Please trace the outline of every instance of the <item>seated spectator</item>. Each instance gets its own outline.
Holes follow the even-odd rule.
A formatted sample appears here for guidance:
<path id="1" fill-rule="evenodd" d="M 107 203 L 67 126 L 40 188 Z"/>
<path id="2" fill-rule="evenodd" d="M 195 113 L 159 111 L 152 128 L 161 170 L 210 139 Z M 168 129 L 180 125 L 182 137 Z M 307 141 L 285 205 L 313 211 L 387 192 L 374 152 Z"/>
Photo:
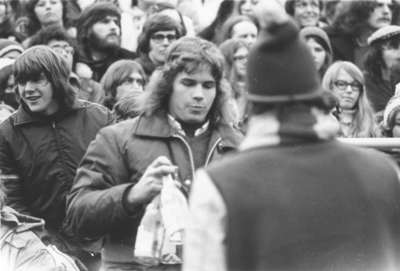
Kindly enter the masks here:
<path id="1" fill-rule="evenodd" d="M 336 97 L 338 102 L 333 114 L 338 120 L 340 124 L 341 132 L 341 137 L 371 137 L 376 136 L 377 131 L 372 109 L 368 101 L 365 91 L 365 81 L 361 70 L 351 62 L 339 61 L 332 64 L 325 73 L 322 83 L 323 88 L 332 92 Z"/>
<path id="2" fill-rule="evenodd" d="M 104 105 L 110 109 L 113 109 L 114 105 L 120 100 L 131 95 L 132 93 L 139 92 L 143 92 L 146 81 L 146 76 L 141 66 L 136 61 L 130 60 L 119 60 L 111 65 L 107 70 L 101 80 L 101 84 L 105 92 L 105 97 Z"/>
<path id="3" fill-rule="evenodd" d="M 389 0 L 353 1 L 342 1 L 338 10 L 337 15 L 332 25 L 326 29 L 332 45 L 334 60 L 341 60 L 350 61 L 356 64 L 359 68 L 363 69 L 364 56 L 367 50 L 367 38 L 375 31 L 380 28 L 391 24 L 393 19 L 393 5 L 397 5 L 395 1 Z"/>
<path id="4" fill-rule="evenodd" d="M 70 78 L 70 82 L 76 91 L 78 98 L 92 102 L 103 104 L 104 98 L 104 92 L 100 84 L 89 77 L 80 76 L 76 73 L 77 67 L 78 52 L 77 52 L 75 43 L 73 39 L 69 37 L 65 30 L 56 25 L 53 25 L 42 29 L 31 38 L 29 46 L 40 45 L 46 45 L 53 49 L 57 53 L 66 61 L 71 72 Z"/>
<path id="5" fill-rule="evenodd" d="M 93 73 L 92 79 L 99 82 L 108 67 L 117 60 L 124 59 L 134 59 L 136 54 L 120 47 L 121 41 L 120 12 L 117 7 L 109 3 L 96 3 L 85 8 L 82 12 L 77 23 L 77 38 L 79 50 L 79 61 L 89 66 Z"/>
<path id="6" fill-rule="evenodd" d="M 0 177 L 0 265 L 3 271 L 17 271 L 21 270 L 39 271 L 43 270 L 48 271 L 54 270 L 65 271 L 80 271 L 71 258 L 60 252 L 55 246 L 47 246 L 41 241 L 40 237 L 44 232 L 44 220 L 39 218 L 34 217 L 21 214 L 17 212 L 13 209 L 5 205 L 6 193 Z M 6 178 L 7 176 L 2 175 L 1 178 Z"/>
<path id="7" fill-rule="evenodd" d="M 167 49 L 172 42 L 180 38 L 183 34 L 181 25 L 169 16 L 161 14 L 154 14 L 147 19 L 143 27 L 143 30 L 138 39 L 138 46 L 137 51 L 139 56 L 136 60 L 142 67 L 145 72 L 147 77 L 150 77 L 154 70 L 158 67 L 164 64 L 167 51 Z"/>
<path id="8" fill-rule="evenodd" d="M 220 43 L 226 40 L 231 38 L 238 39 L 242 39 L 250 46 L 255 43 L 256 39 L 257 39 L 259 26 L 256 20 L 250 17 L 241 15 L 243 16 L 234 16 L 227 20 L 222 27 L 221 32 L 221 37 L 222 39 L 218 42 Z"/>
<path id="9" fill-rule="evenodd" d="M 14 110 L 18 108 L 19 104 L 17 96 L 15 89 L 16 86 L 14 76 L 12 70 L 13 65 L 15 61 L 14 59 L 0 58 L 0 103 L 8 106 L 14 109 Z M 5 107 L 2 108 L 5 109 Z"/>
<path id="10" fill-rule="evenodd" d="M 366 91 L 367 96 L 375 112 L 380 116 L 390 98 L 394 95 L 395 84 L 397 84 L 398 77 L 397 72 L 400 67 L 400 26 L 390 25 L 381 28 L 372 34 L 368 39 L 368 44 L 369 44 L 364 66 L 365 71 Z"/>
<path id="11" fill-rule="evenodd" d="M 247 58 L 249 51 L 250 47 L 245 41 L 238 39 L 229 39 L 224 42 L 220 45 L 220 49 L 225 58 L 225 75 L 226 79 L 230 82 L 232 90 L 232 97 L 235 102 L 235 108 L 237 108 L 237 119 L 239 123 L 243 123 L 246 119 L 247 99 L 246 94 L 247 96 L 246 73 Z"/>
<path id="12" fill-rule="evenodd" d="M 72 33 L 75 33 L 74 27 L 72 26 L 72 22 L 67 19 L 67 0 L 28 0 L 25 6 L 26 15 L 28 19 L 27 30 L 28 39 L 24 41 L 24 45 L 28 45 L 29 41 L 29 37 L 37 33 L 41 28 L 52 25 L 57 25 L 63 28 Z"/>
<path id="13" fill-rule="evenodd" d="M 322 80 L 322 78 L 325 72 L 332 62 L 332 49 L 330 41 L 325 31 L 324 31 L 318 27 L 312 26 L 308 26 L 310 27 L 305 27 L 300 31 L 300 35 L 306 40 L 307 45 L 310 49 L 318 72 Z"/>
<path id="14" fill-rule="evenodd" d="M 285 5 L 285 9 L 288 14 L 296 21 L 300 28 L 306 27 L 307 26 L 311 26 L 322 27 L 325 25 L 320 21 L 320 17 L 323 6 L 323 0 L 286 0 Z"/>

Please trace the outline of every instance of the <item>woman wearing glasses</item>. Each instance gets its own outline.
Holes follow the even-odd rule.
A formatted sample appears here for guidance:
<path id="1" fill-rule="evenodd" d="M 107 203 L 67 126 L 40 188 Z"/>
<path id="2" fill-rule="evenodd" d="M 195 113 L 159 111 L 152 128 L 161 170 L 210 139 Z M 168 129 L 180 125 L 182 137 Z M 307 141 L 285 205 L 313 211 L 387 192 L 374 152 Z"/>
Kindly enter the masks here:
<path id="1" fill-rule="evenodd" d="M 341 136 L 346 137 L 371 137 L 376 136 L 376 124 L 374 120 L 373 111 L 366 96 L 365 87 L 365 81 L 362 72 L 357 66 L 350 62 L 344 61 L 338 61 L 331 65 L 326 72 L 323 78 L 322 85 L 324 89 L 332 92 L 337 99 L 337 105 L 332 114 L 339 120 L 341 131 Z"/>

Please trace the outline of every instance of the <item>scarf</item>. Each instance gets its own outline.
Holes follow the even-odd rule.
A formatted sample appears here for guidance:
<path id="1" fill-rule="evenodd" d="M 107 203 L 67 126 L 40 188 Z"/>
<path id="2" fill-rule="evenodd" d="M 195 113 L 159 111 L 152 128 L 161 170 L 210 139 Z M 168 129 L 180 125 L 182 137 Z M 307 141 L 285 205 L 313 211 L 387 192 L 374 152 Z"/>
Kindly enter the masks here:
<path id="1" fill-rule="evenodd" d="M 339 129 L 339 123 L 331 114 L 327 113 L 316 107 L 312 107 L 305 105 L 292 105 L 282 107 L 274 111 L 271 111 L 260 115 L 252 116 L 249 121 L 249 124 L 246 136 L 239 149 L 245 149 L 266 146 L 289 145 L 315 142 L 323 140 L 331 140 L 337 136 Z"/>

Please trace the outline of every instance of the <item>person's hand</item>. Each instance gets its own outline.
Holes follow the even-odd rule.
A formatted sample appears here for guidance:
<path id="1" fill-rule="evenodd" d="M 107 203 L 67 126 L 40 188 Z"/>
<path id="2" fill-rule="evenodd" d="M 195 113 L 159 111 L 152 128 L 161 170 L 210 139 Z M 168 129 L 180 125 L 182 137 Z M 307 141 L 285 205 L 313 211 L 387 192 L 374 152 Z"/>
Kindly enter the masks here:
<path id="1" fill-rule="evenodd" d="M 162 188 L 163 184 L 163 178 L 168 175 L 171 174 L 175 175 L 177 171 L 177 167 L 172 164 L 169 159 L 164 156 L 160 156 L 153 161 L 147 168 L 143 175 L 140 179 L 132 188 L 127 196 L 128 204 L 141 204 L 146 203 L 152 200 L 155 196 L 159 194 Z"/>
<path id="2" fill-rule="evenodd" d="M 264 28 L 269 26 L 270 24 L 275 23 L 283 23 L 289 20 L 289 16 L 286 12 L 281 1 L 277 0 L 259 0 L 257 4 L 253 5 L 253 12 L 254 14 L 257 18 L 260 24 L 260 26 Z"/>

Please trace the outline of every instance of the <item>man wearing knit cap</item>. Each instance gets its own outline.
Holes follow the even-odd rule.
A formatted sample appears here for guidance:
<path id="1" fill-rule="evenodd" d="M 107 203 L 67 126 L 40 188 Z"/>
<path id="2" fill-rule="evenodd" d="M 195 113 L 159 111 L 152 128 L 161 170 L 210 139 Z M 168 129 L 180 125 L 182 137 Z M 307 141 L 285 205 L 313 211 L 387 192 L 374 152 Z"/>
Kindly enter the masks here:
<path id="1" fill-rule="evenodd" d="M 287 271 L 346 270 L 358 271 L 373 270 L 399 270 L 400 248 L 400 187 L 395 163 L 386 156 L 373 150 L 356 148 L 336 141 L 337 125 L 329 116 L 329 105 L 321 88 L 312 58 L 303 40 L 299 38 L 298 29 L 285 13 L 276 0 L 258 1 L 255 12 L 261 20 L 262 30 L 258 40 L 250 52 L 248 60 L 248 100 L 251 107 L 247 134 L 240 147 L 240 151 L 197 172 L 191 191 L 190 201 L 191 219 L 186 232 L 183 270 L 239 270 L 283 270 Z"/>
<path id="2" fill-rule="evenodd" d="M 120 47 L 121 39 L 120 12 L 117 7 L 109 3 L 96 3 L 85 8 L 82 12 L 77 23 L 77 39 L 80 51 L 80 57 L 79 61 L 88 65 L 93 72 L 93 78 L 95 81 L 99 81 L 109 66 L 114 62 L 121 59 L 134 59 L 136 54 Z"/>

